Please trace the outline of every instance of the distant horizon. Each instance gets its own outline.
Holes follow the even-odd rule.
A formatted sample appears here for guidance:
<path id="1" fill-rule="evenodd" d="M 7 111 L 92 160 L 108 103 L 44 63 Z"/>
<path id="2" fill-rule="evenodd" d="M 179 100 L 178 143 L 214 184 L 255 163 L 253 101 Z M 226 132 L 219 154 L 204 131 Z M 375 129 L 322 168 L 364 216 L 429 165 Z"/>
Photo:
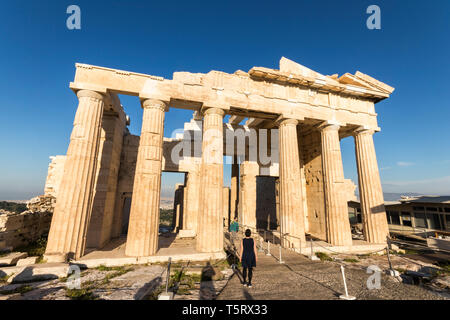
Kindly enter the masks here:
<path id="1" fill-rule="evenodd" d="M 450 194 L 432 194 L 428 193 L 406 192 L 383 192 L 384 197 L 386 197 L 386 195 L 398 195 L 398 200 L 402 196 L 450 196 Z M 161 196 L 160 200 L 165 201 L 173 199 L 175 191 L 175 186 L 172 192 L 167 188 L 161 190 Z M 42 194 L 37 194 L 27 199 L 0 199 L 0 201 L 15 202 L 22 203 L 20 202 L 25 202 L 35 197 L 42 195 L 44 195 L 44 193 L 40 193 Z M 359 195 L 357 190 L 355 191 L 355 196 L 359 199 Z M 386 200 L 385 198 L 385 201 L 395 201 L 393 200 Z"/>

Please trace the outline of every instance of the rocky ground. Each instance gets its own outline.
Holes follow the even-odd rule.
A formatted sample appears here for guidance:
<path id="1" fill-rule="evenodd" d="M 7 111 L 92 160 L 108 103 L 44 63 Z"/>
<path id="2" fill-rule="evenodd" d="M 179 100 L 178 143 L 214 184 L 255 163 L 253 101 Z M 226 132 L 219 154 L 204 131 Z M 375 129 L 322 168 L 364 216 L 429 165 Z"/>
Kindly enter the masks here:
<path id="1" fill-rule="evenodd" d="M 80 276 L 79 287 L 74 287 L 76 282 L 72 276 L 46 280 L 20 283 L 11 283 L 11 276 L 0 278 L 0 300 L 126 300 L 157 299 L 159 294 L 164 291 L 167 277 L 166 265 L 132 265 L 120 267 L 100 267 L 81 271 Z M 233 272 L 219 261 L 220 266 L 203 265 L 189 266 L 185 264 L 173 264 L 171 270 L 171 276 L 169 280 L 169 291 L 175 292 L 175 299 L 200 300 L 204 299 L 208 300 L 215 299 L 218 293 L 225 285 L 229 275 Z"/>
<path id="2" fill-rule="evenodd" d="M 238 268 L 235 272 L 230 266 L 233 261 L 229 255 L 229 261 L 219 261 L 201 264 L 179 263 L 172 263 L 168 289 L 173 292 L 175 300 L 193 300 L 234 299 L 241 300 L 264 299 L 277 299 L 312 300 L 337 299 L 345 293 L 340 266 L 344 266 L 349 295 L 354 296 L 358 299 L 378 299 L 401 300 L 407 299 L 424 300 L 435 300 L 450 299 L 450 276 L 447 264 L 438 266 L 419 256 L 391 254 L 392 268 L 398 272 L 393 278 L 385 273 L 390 268 L 386 255 L 367 255 L 319 254 L 322 261 L 313 261 L 306 257 L 283 249 L 283 264 L 278 263 L 278 254 L 271 257 L 260 251 L 257 268 L 254 273 L 253 288 L 242 287 L 242 275 Z M 0 273 L 0 300 L 64 300 L 77 299 L 100 300 L 128 300 L 157 299 L 159 294 L 164 291 L 167 278 L 167 266 L 163 264 L 143 265 L 131 265 L 119 267 L 103 267 L 80 270 L 79 287 L 74 276 L 66 277 L 68 265 L 36 264 L 19 268 L 12 274 Z M 376 283 L 373 272 L 368 272 L 368 267 L 381 269 L 379 287 L 373 288 Z M 372 288 L 368 286 L 371 277 Z M 0 269 L 18 268 L 13 266 Z M 45 279 L 50 274 L 54 275 Z"/>

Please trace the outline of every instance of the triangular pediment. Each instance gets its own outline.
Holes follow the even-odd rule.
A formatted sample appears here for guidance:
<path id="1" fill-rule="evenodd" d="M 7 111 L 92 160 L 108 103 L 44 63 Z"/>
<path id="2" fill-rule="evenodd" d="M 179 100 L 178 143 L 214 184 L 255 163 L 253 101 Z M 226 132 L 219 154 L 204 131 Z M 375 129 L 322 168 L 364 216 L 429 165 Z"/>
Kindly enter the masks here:
<path id="1" fill-rule="evenodd" d="M 337 83 L 365 88 L 372 90 L 385 92 L 391 94 L 394 90 L 394 88 L 388 85 L 369 76 L 358 71 L 354 74 L 346 73 L 340 77 L 336 74 L 329 76 L 325 76 L 296 62 L 284 57 L 283 56 L 280 60 L 279 72 L 282 72 L 300 76 L 318 79 L 322 79 L 326 78 Z"/>
<path id="2" fill-rule="evenodd" d="M 283 56 L 280 60 L 279 71 L 299 75 L 306 77 L 317 78 L 321 78 L 325 76 L 321 74 L 298 63 L 284 57 Z"/>

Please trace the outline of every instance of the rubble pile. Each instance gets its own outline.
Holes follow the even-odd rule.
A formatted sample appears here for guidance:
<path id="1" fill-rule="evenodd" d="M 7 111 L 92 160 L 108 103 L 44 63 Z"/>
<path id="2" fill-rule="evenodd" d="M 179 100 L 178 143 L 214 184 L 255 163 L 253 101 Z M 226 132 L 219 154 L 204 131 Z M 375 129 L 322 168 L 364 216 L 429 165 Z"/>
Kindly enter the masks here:
<path id="1" fill-rule="evenodd" d="M 56 199 L 54 196 L 50 195 L 42 195 L 34 198 L 33 198 L 27 202 L 27 207 L 29 211 L 34 212 L 48 212 L 53 213 L 54 207 L 55 207 Z"/>

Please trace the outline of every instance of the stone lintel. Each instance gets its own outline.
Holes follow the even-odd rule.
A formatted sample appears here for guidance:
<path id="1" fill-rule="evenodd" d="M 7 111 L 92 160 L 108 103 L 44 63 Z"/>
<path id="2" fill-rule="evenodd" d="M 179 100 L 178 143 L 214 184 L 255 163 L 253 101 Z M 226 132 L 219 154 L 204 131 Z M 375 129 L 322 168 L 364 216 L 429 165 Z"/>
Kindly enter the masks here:
<path id="1" fill-rule="evenodd" d="M 338 120 L 357 126 L 362 125 L 376 126 L 376 111 L 368 105 L 370 98 L 365 96 L 342 96 L 338 93 L 339 98 L 331 105 L 324 91 L 306 95 L 304 87 L 290 87 L 288 91 L 272 90 L 271 83 L 264 85 L 257 81 L 248 78 L 248 96 L 240 91 L 242 79 L 240 76 L 223 73 L 213 72 L 206 74 L 195 74 L 187 73 L 183 76 L 169 80 L 158 77 L 99 67 L 84 65 L 78 65 L 74 83 L 87 83 L 105 87 L 112 92 L 139 96 L 143 98 L 153 98 L 169 102 L 171 107 L 195 110 L 199 110 L 202 106 L 216 107 L 227 110 L 227 114 L 232 114 L 240 116 L 253 117 L 252 113 L 281 114 L 290 114 L 299 121 L 303 118 L 325 120 L 335 115 Z M 346 103 L 354 103 L 357 99 L 356 105 L 350 109 L 346 107 Z"/>
<path id="2" fill-rule="evenodd" d="M 234 125 L 238 125 L 241 121 L 245 119 L 245 117 L 243 116 L 232 115 L 229 119 L 228 123 Z"/>
<path id="3" fill-rule="evenodd" d="M 97 92 L 105 95 L 108 93 L 108 89 L 105 87 L 104 87 L 89 83 L 75 82 L 70 82 L 69 87 L 73 90 L 76 95 L 78 91 L 83 90 L 88 90 Z"/>

